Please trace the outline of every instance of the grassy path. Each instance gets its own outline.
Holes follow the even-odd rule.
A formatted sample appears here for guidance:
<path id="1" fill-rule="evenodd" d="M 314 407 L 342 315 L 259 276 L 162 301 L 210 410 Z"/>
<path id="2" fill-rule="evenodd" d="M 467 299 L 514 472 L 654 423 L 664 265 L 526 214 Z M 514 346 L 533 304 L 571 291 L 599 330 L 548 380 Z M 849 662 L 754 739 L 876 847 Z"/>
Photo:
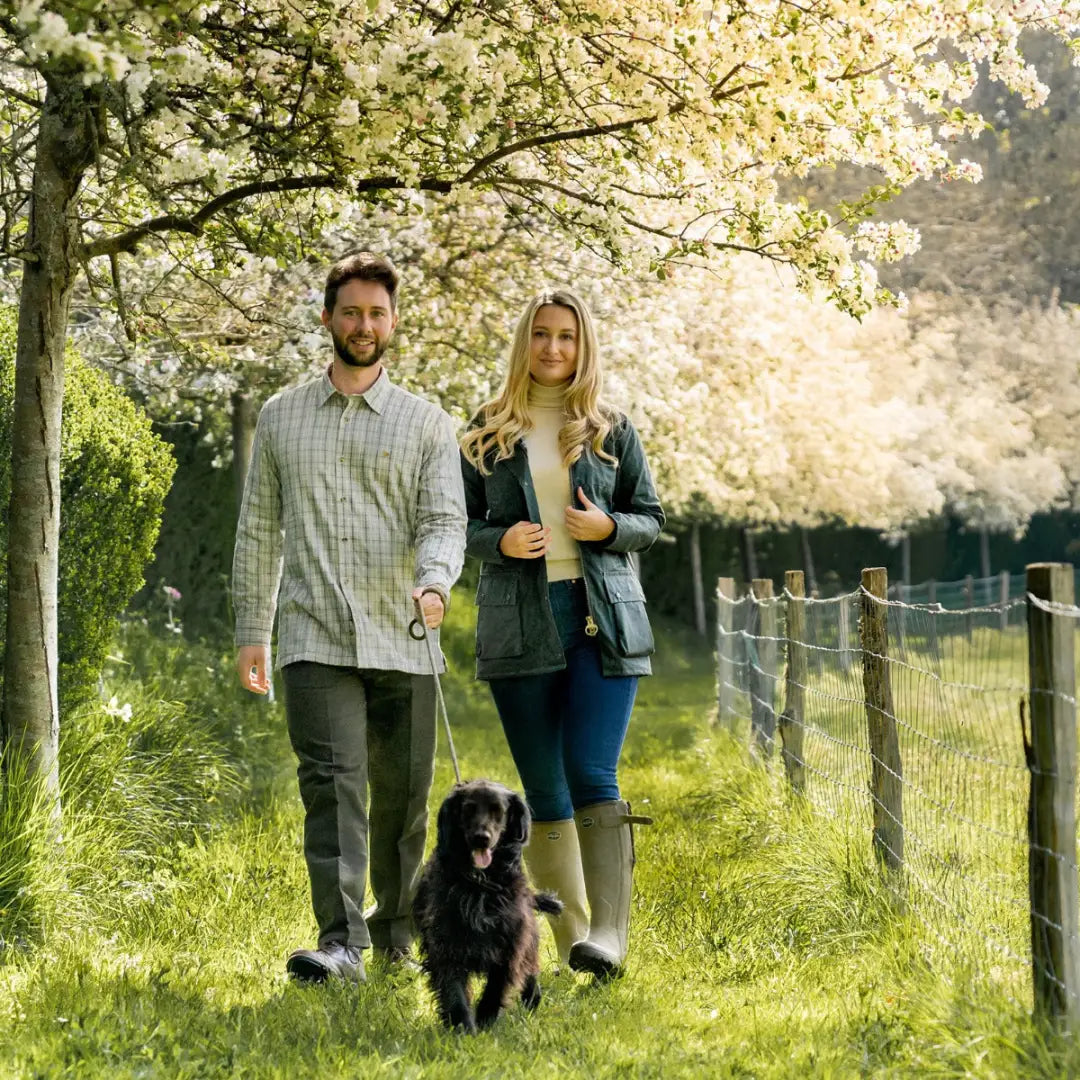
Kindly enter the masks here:
<path id="1" fill-rule="evenodd" d="M 888 912 L 860 845 L 792 813 L 773 774 L 747 767 L 741 748 L 709 725 L 713 675 L 709 653 L 684 633 L 667 631 L 657 677 L 645 681 L 623 761 L 623 793 L 657 821 L 637 834 L 639 866 L 629 974 L 603 989 L 578 976 L 544 974 L 545 1000 L 534 1017 L 514 1010 L 489 1033 L 469 1039 L 439 1030 L 427 990 L 419 977 L 371 972 L 366 986 L 305 989 L 289 985 L 282 970 L 286 953 L 314 936 L 300 849 L 300 811 L 283 724 L 265 705 L 238 702 L 228 685 L 230 673 L 175 649 L 147 699 L 168 692 L 204 703 L 248 761 L 237 784 L 207 788 L 222 805 L 207 828 L 176 830 L 138 863 L 140 875 L 117 876 L 125 852 L 95 854 L 92 831 L 68 841 L 90 866 L 71 870 L 79 890 L 36 949 L 0 952 L 0 1076 L 20 1077 L 617 1077 L 1062 1076 L 1077 1064 L 1049 1044 L 1017 1006 L 959 978 L 946 984 L 928 972 L 918 935 Z M 463 771 L 514 783 L 512 768 L 483 688 L 457 678 L 447 688 Z M 445 646 L 455 671 L 468 671 L 468 627 L 454 626 Z M 441 753 L 433 801 L 440 799 L 453 778 Z"/>

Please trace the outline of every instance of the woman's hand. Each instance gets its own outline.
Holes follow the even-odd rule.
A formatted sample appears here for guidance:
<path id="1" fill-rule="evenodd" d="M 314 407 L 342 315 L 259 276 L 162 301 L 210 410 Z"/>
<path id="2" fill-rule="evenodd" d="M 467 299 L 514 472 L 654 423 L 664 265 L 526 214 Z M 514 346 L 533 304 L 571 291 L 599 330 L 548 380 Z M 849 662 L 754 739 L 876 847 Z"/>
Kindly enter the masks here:
<path id="1" fill-rule="evenodd" d="M 519 521 L 508 529 L 501 538 L 498 545 L 501 553 L 509 557 L 525 559 L 534 559 L 544 556 L 550 544 L 551 534 L 550 528 L 527 521 Z"/>
<path id="2" fill-rule="evenodd" d="M 579 510 L 571 506 L 566 508 L 565 515 L 566 528 L 576 541 L 594 541 L 606 539 L 615 530 L 615 523 L 609 515 L 594 504 L 587 498 L 581 486 L 577 490 L 577 496 L 585 509 Z"/>

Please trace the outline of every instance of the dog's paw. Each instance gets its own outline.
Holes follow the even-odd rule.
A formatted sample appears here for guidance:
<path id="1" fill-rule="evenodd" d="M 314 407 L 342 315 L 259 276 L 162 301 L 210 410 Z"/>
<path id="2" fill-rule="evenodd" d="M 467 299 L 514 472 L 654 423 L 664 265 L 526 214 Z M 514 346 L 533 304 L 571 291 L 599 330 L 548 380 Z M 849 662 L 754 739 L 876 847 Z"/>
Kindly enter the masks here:
<path id="1" fill-rule="evenodd" d="M 542 992 L 538 981 L 535 975 L 528 975 L 526 978 L 521 990 L 521 1001 L 524 1007 L 531 1011 L 536 1009 L 540 1003 L 542 996 Z"/>
<path id="2" fill-rule="evenodd" d="M 445 1025 L 457 1034 L 474 1034 L 477 1030 L 477 1023 L 471 1010 L 464 1009 L 460 1011 L 456 1010 L 444 1018 Z"/>

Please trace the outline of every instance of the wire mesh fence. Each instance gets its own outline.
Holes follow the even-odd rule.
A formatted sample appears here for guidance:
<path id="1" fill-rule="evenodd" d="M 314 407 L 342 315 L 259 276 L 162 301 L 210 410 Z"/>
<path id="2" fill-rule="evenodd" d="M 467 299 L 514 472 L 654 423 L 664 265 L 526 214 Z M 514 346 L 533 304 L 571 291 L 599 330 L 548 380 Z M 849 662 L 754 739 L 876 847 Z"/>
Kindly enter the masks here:
<path id="1" fill-rule="evenodd" d="M 746 741 L 755 757 L 776 762 L 805 803 L 868 840 L 890 878 L 900 905 L 919 927 L 927 957 L 943 973 L 962 968 L 994 983 L 1018 1001 L 1080 1016 L 1080 942 L 1077 938 L 1075 657 L 1080 637 L 1072 568 L 1057 568 L 1056 599 L 1029 595 L 1025 575 L 886 589 L 883 570 L 874 588 L 864 571 L 863 588 L 827 599 L 802 598 L 801 574 L 789 574 L 783 595 L 772 598 L 758 581 L 750 595 L 735 598 L 733 582 L 722 578 L 717 607 L 718 721 Z"/>

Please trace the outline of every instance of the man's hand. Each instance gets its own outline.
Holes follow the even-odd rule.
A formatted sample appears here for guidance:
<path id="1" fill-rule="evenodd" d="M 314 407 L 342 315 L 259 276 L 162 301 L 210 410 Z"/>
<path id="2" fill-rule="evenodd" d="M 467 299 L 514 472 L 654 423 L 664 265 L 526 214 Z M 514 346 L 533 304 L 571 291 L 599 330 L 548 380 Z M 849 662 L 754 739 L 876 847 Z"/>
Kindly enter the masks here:
<path id="1" fill-rule="evenodd" d="M 524 559 L 535 559 L 545 555 L 550 545 L 551 535 L 551 528 L 525 521 L 519 521 L 504 533 L 499 542 L 499 549 L 505 556 Z"/>
<path id="2" fill-rule="evenodd" d="M 247 690 L 260 694 L 268 694 L 270 687 L 269 665 L 270 659 L 270 649 L 265 646 L 243 646 L 238 649 L 236 664 L 241 684 Z"/>
<path id="3" fill-rule="evenodd" d="M 596 541 L 605 539 L 615 530 L 615 523 L 609 515 L 594 504 L 585 495 L 580 485 L 577 490 L 577 497 L 585 509 L 579 510 L 570 505 L 565 512 L 565 519 L 567 530 L 574 539 L 580 541 Z"/>
<path id="4" fill-rule="evenodd" d="M 438 593 L 431 591 L 425 591 L 421 588 L 415 588 L 411 594 L 414 601 L 419 600 L 424 616 L 425 625 L 432 629 L 438 628 L 443 620 L 445 613 L 443 601 Z"/>

